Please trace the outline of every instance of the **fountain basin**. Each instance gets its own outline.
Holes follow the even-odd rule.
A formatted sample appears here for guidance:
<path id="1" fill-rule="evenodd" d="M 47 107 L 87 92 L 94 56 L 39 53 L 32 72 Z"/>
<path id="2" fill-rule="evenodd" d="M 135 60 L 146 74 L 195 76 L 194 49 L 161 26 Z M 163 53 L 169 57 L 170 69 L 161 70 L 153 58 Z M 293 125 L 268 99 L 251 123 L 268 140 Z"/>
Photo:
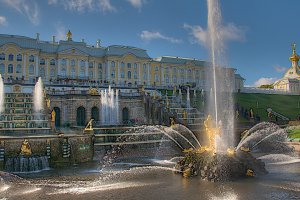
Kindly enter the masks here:
<path id="1" fill-rule="evenodd" d="M 31 155 L 33 156 L 27 156 L 19 155 L 7 159 L 6 163 L 5 164 L 5 170 L 9 172 L 32 172 L 44 170 L 49 168 L 49 164 L 47 156 L 37 156 Z"/>
<path id="2" fill-rule="evenodd" d="M 232 154 L 224 152 L 214 154 L 212 151 L 206 151 L 202 152 L 195 150 L 187 152 L 183 159 L 178 162 L 175 167 L 177 172 L 182 174 L 185 177 L 200 176 L 202 179 L 212 181 L 212 182 L 219 181 L 226 181 L 235 180 L 241 178 L 245 178 L 250 176 L 254 176 L 263 175 L 268 173 L 263 162 L 258 159 L 254 158 L 249 152 L 238 151 Z"/>

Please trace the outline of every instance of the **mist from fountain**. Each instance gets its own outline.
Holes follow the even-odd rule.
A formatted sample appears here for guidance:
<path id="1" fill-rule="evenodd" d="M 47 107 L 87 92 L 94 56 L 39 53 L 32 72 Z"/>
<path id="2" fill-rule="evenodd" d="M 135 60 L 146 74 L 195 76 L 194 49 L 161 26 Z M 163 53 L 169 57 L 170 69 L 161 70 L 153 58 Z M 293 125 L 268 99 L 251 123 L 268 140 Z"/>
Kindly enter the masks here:
<path id="1" fill-rule="evenodd" d="M 180 88 L 179 89 L 179 93 L 178 96 L 180 105 L 182 102 L 182 92 Z"/>
<path id="2" fill-rule="evenodd" d="M 190 90 L 188 86 L 187 91 L 187 100 L 186 105 L 188 112 L 190 108 Z"/>
<path id="3" fill-rule="evenodd" d="M 5 109 L 4 105 L 5 99 L 5 90 L 3 81 L 2 76 L 0 73 L 0 113 L 4 112 L 4 107 Z"/>
<path id="4" fill-rule="evenodd" d="M 37 82 L 36 83 L 34 88 L 33 101 L 33 107 L 34 115 L 36 122 L 38 126 L 42 123 L 38 121 L 43 119 L 42 118 L 42 117 L 44 109 L 44 100 L 43 83 L 41 77 L 39 77 Z"/>
<path id="5" fill-rule="evenodd" d="M 233 94 L 232 73 L 225 68 L 221 68 L 220 66 L 224 66 L 224 51 L 225 47 L 221 21 L 222 21 L 221 11 L 220 7 L 219 0 L 207 0 L 208 10 L 208 34 L 209 44 L 208 46 L 210 51 L 212 63 L 211 75 L 212 79 L 211 88 L 213 94 L 211 98 L 208 102 L 208 112 L 213 118 L 216 126 L 221 123 L 223 124 L 222 129 L 221 139 L 216 141 L 216 151 L 226 151 L 227 148 L 235 145 L 234 136 L 234 123 Z"/>
<path id="6" fill-rule="evenodd" d="M 119 124 L 119 93 L 113 89 L 112 90 L 110 85 L 107 92 L 107 90 L 101 91 L 101 124 L 104 125 L 115 125 Z"/>

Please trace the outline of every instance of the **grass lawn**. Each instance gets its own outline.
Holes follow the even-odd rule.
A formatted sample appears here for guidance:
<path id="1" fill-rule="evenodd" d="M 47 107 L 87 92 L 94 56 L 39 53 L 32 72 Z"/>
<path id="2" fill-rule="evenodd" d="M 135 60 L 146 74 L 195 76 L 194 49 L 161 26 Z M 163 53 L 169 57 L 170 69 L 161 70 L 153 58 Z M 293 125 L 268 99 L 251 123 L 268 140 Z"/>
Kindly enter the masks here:
<path id="1" fill-rule="evenodd" d="M 300 129 L 297 129 L 293 130 L 289 130 L 289 138 L 294 139 L 298 138 L 299 140 L 300 138 Z"/>
<path id="2" fill-rule="evenodd" d="M 267 112 L 266 109 L 271 107 L 274 111 L 279 113 L 291 119 L 296 119 L 298 115 L 300 112 L 299 103 L 300 105 L 300 95 L 291 95 L 259 94 L 237 93 L 235 96 L 235 100 L 242 108 L 250 110 L 248 109 L 252 108 L 255 116 L 257 114 L 261 117 L 261 121 L 268 120 Z"/>

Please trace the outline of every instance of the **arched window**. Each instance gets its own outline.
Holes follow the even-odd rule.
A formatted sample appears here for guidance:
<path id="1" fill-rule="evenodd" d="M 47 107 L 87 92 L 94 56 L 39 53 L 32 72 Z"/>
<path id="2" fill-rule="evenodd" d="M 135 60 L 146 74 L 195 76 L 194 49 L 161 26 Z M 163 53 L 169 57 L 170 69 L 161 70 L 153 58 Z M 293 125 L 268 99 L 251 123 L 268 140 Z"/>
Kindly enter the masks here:
<path id="1" fill-rule="evenodd" d="M 124 124 L 128 124 L 129 122 L 129 118 L 130 120 L 129 115 L 129 109 L 126 107 L 122 109 L 122 116 L 123 122 Z"/>
<path id="2" fill-rule="evenodd" d="M 2 53 L 0 55 L 0 60 L 5 60 L 5 55 L 6 54 Z"/>
<path id="3" fill-rule="evenodd" d="M 158 72 L 159 69 L 157 65 L 155 68 L 156 73 L 157 72 Z"/>
<path id="4" fill-rule="evenodd" d="M 89 68 L 93 68 L 93 62 L 89 62 Z"/>
<path id="5" fill-rule="evenodd" d="M 121 71 L 121 78 L 125 78 L 125 74 L 124 71 Z"/>
<path id="6" fill-rule="evenodd" d="M 138 78 L 137 71 L 134 71 L 134 79 L 137 79 Z"/>
<path id="7" fill-rule="evenodd" d="M 72 67 L 71 72 L 71 77 L 74 79 L 76 75 L 76 71 L 74 67 Z"/>
<path id="8" fill-rule="evenodd" d="M 111 63 L 111 67 L 115 67 L 115 62 L 113 60 Z"/>
<path id="9" fill-rule="evenodd" d="M 137 63 L 134 64 L 134 68 L 136 71 L 138 66 Z"/>
<path id="10" fill-rule="evenodd" d="M 143 64 L 143 70 L 144 72 L 148 70 L 147 69 L 146 64 Z"/>
<path id="11" fill-rule="evenodd" d="M 11 73 L 9 74 L 13 73 L 13 66 L 14 65 L 10 64 L 8 66 L 8 73 Z"/>
<path id="12" fill-rule="evenodd" d="M 130 68 L 131 68 L 131 63 L 127 63 L 127 67 Z"/>
<path id="13" fill-rule="evenodd" d="M 45 65 L 45 59 L 41 58 L 43 59 L 40 59 L 40 65 Z"/>
<path id="14" fill-rule="evenodd" d="M 89 79 L 93 79 L 93 71 L 89 71 Z"/>
<path id="15" fill-rule="evenodd" d="M 0 65 L 0 72 L 2 75 L 5 74 L 5 66 L 2 62 Z"/>
<path id="16" fill-rule="evenodd" d="M 102 71 L 102 64 L 100 63 L 98 63 L 98 69 L 101 69 Z"/>
<path id="17" fill-rule="evenodd" d="M 22 56 L 23 55 L 19 54 L 17 56 L 17 61 L 22 61 Z"/>
<path id="18" fill-rule="evenodd" d="M 77 126 L 85 126 L 85 121 L 86 115 L 85 117 L 86 113 L 85 108 L 81 106 L 77 108 L 77 115 L 76 119 L 77 123 Z"/>
<path id="19" fill-rule="evenodd" d="M 22 73 L 22 68 L 21 64 L 18 64 L 16 68 L 16 73 Z"/>
<path id="20" fill-rule="evenodd" d="M 30 72 L 27 72 L 31 75 L 35 74 L 34 73 L 34 66 L 32 65 L 30 65 L 28 71 Z"/>
<path id="21" fill-rule="evenodd" d="M 127 76 L 128 79 L 131 79 L 131 71 L 128 71 Z"/>
<path id="22" fill-rule="evenodd" d="M 165 76 L 166 83 L 169 83 L 169 75 L 167 73 Z"/>
<path id="23" fill-rule="evenodd" d="M 91 110 L 91 118 L 95 120 L 95 121 L 99 121 L 99 110 L 95 105 Z"/>
<path id="24" fill-rule="evenodd" d="M 64 78 L 66 75 L 66 69 L 64 68 L 62 68 L 61 73 L 61 74 Z"/>
<path id="25" fill-rule="evenodd" d="M 155 82 L 158 82 L 159 81 L 159 77 L 158 74 L 155 74 Z"/>
<path id="26" fill-rule="evenodd" d="M 9 61 L 13 61 L 14 59 L 14 55 L 13 54 L 9 54 L 8 59 Z"/>
<path id="27" fill-rule="evenodd" d="M 100 79 L 101 81 L 102 77 L 102 65 L 100 62 L 98 65 L 98 79 Z"/>
<path id="28" fill-rule="evenodd" d="M 55 66 L 56 62 L 55 63 L 55 59 L 51 59 L 50 61 L 50 65 L 53 66 Z"/>
<path id="29" fill-rule="evenodd" d="M 79 76 L 82 78 L 85 76 L 85 71 L 84 67 L 81 67 Z"/>
<path id="30" fill-rule="evenodd" d="M 125 63 L 123 62 L 121 62 L 121 67 L 124 68 L 125 67 Z"/>
<path id="31" fill-rule="evenodd" d="M 175 74 L 173 77 L 173 83 L 177 83 L 177 78 Z"/>
<path id="32" fill-rule="evenodd" d="M 83 60 L 81 60 L 80 65 L 82 67 L 86 66 L 85 65 L 85 61 Z"/>
<path id="33" fill-rule="evenodd" d="M 66 59 L 62 59 L 61 61 L 61 65 L 64 66 L 66 66 Z"/>
<path id="34" fill-rule="evenodd" d="M 74 67 L 75 65 L 75 60 L 71 60 L 71 66 Z"/>
<path id="35" fill-rule="evenodd" d="M 29 62 L 34 62 L 34 60 L 35 60 L 33 55 L 30 55 L 29 58 Z"/>

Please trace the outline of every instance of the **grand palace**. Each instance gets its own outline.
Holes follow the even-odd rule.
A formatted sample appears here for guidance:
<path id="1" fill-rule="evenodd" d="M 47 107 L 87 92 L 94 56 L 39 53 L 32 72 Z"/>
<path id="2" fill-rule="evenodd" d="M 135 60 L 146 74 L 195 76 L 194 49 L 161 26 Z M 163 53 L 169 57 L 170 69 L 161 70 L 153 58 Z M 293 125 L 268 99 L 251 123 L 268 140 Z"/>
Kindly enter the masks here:
<path id="1" fill-rule="evenodd" d="M 37 32 L 35 39 L 23 36 L 0 34 L 0 70 L 5 86 L 5 93 L 33 93 L 33 88 L 39 77 L 43 80 L 45 90 L 51 101 L 50 109 L 56 111 L 56 125 L 61 125 L 66 122 L 72 125 L 85 125 L 92 115 L 96 120 L 101 120 L 100 109 L 101 111 L 101 103 L 99 99 L 100 91 L 108 88 L 109 85 L 120 93 L 119 121 L 121 122 L 130 118 L 137 118 L 143 121 L 145 113 L 144 105 L 139 98 L 131 98 L 140 92 L 142 87 L 148 94 L 152 95 L 154 91 L 170 89 L 182 87 L 189 87 L 193 90 L 208 90 L 210 79 L 208 75 L 210 69 L 209 62 L 195 59 L 167 56 L 156 58 L 149 57 L 146 50 L 134 47 L 117 45 L 105 47 L 101 46 L 101 41 L 97 40 L 95 45 L 87 45 L 83 39 L 80 41 L 73 41 L 72 34 L 69 30 L 65 40 L 56 41 L 55 36 L 53 36 L 52 41 L 44 41 L 40 40 L 40 36 Z M 237 69 L 231 68 L 222 68 L 230 77 L 232 86 L 236 92 L 243 88 L 244 80 L 240 75 L 235 73 Z M 89 96 L 91 93 L 92 88 L 94 96 Z"/>

